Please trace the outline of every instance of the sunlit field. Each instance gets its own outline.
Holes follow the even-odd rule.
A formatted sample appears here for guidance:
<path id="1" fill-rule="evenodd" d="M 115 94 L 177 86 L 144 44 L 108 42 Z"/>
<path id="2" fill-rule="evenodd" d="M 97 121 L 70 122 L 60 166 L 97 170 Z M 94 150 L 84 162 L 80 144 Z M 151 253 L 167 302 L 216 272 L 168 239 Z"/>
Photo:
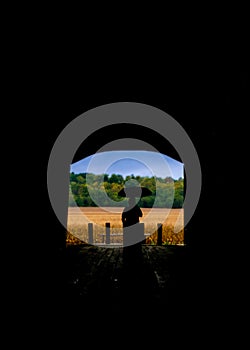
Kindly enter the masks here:
<path id="1" fill-rule="evenodd" d="M 88 243 L 88 223 L 93 223 L 93 233 L 94 243 L 104 243 L 105 239 L 105 224 L 110 222 L 110 227 L 111 243 L 122 243 L 122 225 L 121 216 L 123 209 L 118 207 L 114 208 L 84 207 L 68 207 L 68 223 L 67 228 L 69 233 L 67 239 L 67 244 L 72 244 L 75 242 L 73 238 L 75 237 L 81 241 Z M 144 217 L 140 218 L 140 223 L 144 223 L 146 238 L 146 244 L 156 244 L 157 240 L 157 224 L 162 224 L 162 240 L 164 245 L 170 244 L 168 245 L 184 244 L 184 209 L 150 208 L 141 208 Z"/>

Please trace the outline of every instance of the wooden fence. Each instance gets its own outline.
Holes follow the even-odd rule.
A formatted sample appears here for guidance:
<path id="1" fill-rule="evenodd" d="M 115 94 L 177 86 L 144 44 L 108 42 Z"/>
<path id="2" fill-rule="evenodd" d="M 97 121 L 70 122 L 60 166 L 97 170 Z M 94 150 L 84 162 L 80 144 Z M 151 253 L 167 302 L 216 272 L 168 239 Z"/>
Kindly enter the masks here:
<path id="1" fill-rule="evenodd" d="M 117 237 L 122 237 L 122 241 L 124 241 L 124 232 L 120 233 L 111 233 L 110 227 L 110 223 L 107 222 L 105 225 L 105 233 L 101 234 L 102 238 L 102 242 L 98 243 L 94 242 L 94 236 L 93 223 L 88 223 L 88 242 L 89 244 L 102 245 L 110 245 L 119 244 L 119 243 L 114 243 L 112 238 Z M 144 223 L 139 223 L 137 229 L 139 232 L 140 236 L 142 239 L 140 240 L 141 244 L 145 244 L 146 242 L 146 238 L 152 235 L 152 234 L 144 232 Z M 162 245 L 162 224 L 158 222 L 156 231 L 157 237 L 157 245 Z M 120 243 L 120 245 L 122 245 L 122 243 Z"/>

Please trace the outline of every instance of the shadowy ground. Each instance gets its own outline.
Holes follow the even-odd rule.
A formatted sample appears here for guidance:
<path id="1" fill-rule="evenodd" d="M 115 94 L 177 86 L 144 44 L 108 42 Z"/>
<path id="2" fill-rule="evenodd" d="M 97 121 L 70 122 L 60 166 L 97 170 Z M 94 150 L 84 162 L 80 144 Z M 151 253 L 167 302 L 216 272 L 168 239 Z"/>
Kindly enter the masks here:
<path id="1" fill-rule="evenodd" d="M 186 247 L 182 246 L 160 246 L 140 245 L 123 248 L 108 248 L 86 245 L 80 246 L 69 246 L 66 250 L 65 264 L 66 288 L 65 302 L 68 311 L 77 309 L 79 314 L 86 315 L 93 315 L 107 313 L 127 317 L 133 313 L 133 317 L 151 314 L 157 315 L 162 312 L 172 312 L 185 309 L 185 302 L 192 286 L 192 277 L 190 261 Z"/>

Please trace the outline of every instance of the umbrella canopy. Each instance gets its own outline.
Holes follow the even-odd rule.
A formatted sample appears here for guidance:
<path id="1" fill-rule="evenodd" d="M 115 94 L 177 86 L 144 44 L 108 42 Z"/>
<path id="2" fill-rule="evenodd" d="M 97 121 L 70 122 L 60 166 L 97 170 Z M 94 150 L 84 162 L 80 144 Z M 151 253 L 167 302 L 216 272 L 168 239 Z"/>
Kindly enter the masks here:
<path id="1" fill-rule="evenodd" d="M 118 193 L 119 196 L 122 197 L 134 198 L 135 197 L 144 197 L 152 195 L 152 191 L 145 187 L 135 186 L 131 186 L 133 187 L 122 188 Z"/>

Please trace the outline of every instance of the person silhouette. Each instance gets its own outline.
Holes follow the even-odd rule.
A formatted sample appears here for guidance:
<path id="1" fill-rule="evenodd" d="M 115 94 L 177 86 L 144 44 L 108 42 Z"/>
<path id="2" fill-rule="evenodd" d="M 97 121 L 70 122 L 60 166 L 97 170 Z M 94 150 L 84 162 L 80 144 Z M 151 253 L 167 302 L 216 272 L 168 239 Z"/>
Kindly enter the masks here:
<path id="1" fill-rule="evenodd" d="M 135 197 L 130 197 L 128 200 L 128 207 L 125 207 L 122 213 L 122 219 L 123 227 L 128 227 L 135 224 L 139 223 L 139 218 L 143 216 L 142 212 L 140 208 L 136 202 Z"/>

